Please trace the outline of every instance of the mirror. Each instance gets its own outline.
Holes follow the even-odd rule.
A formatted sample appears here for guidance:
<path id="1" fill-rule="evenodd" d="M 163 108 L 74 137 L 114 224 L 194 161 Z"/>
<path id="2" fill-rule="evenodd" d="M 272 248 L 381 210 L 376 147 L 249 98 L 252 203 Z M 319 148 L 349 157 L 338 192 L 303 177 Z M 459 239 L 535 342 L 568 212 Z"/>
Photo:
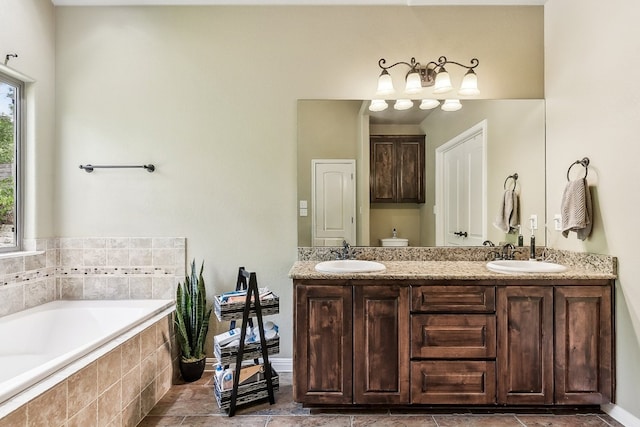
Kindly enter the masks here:
<path id="1" fill-rule="evenodd" d="M 461 134 L 484 121 L 486 127 L 485 192 L 482 196 L 484 221 L 483 228 L 486 238 L 494 242 L 517 242 L 517 234 L 507 234 L 492 225 L 503 199 L 505 181 L 508 176 L 518 173 L 517 187 L 520 207 L 520 221 L 526 246 L 530 238 L 529 221 L 530 215 L 537 215 L 539 227 L 535 234 L 539 244 L 546 244 L 543 226 L 545 222 L 545 122 L 544 99 L 527 100 L 462 100 L 463 108 L 455 112 L 445 112 L 439 108 L 424 111 L 417 108 L 418 101 L 412 110 L 395 111 L 391 103 L 387 110 L 377 113 L 368 110 L 369 102 L 360 100 L 298 100 L 298 246 L 312 246 L 312 218 L 313 212 L 311 167 L 313 159 L 356 159 L 355 186 L 355 222 L 357 246 L 381 246 L 380 239 L 391 237 L 395 227 L 398 237 L 409 239 L 409 246 L 436 246 L 436 171 L 436 149 Z M 369 135 L 412 135 L 425 134 L 425 204 L 397 203 L 369 203 Z M 459 245 L 466 245 L 463 238 Z M 513 185 L 510 179 L 506 186 Z"/>

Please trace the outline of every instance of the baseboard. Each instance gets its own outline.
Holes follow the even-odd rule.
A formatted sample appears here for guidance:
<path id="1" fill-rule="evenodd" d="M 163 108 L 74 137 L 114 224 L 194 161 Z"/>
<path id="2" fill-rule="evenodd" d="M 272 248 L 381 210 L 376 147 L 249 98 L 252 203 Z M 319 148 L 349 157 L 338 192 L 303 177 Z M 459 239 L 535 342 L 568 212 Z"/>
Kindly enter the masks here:
<path id="1" fill-rule="evenodd" d="M 275 371 L 279 373 L 288 372 L 293 372 L 293 364 L 291 358 L 269 358 L 271 365 Z M 207 358 L 205 371 L 213 371 L 214 367 L 217 363 L 216 358 Z"/>
<path id="2" fill-rule="evenodd" d="M 640 426 L 640 419 L 635 416 L 619 406 L 614 404 L 605 404 L 601 406 L 601 410 L 625 426 L 634 427 Z"/>

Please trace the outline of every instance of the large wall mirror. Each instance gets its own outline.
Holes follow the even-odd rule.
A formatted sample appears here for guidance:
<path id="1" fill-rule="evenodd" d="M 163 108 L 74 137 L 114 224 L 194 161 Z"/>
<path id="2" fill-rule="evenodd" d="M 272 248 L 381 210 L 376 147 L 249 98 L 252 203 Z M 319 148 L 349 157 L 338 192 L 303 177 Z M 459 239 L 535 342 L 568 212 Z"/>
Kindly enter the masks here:
<path id="1" fill-rule="evenodd" d="M 318 220 L 314 216 L 314 197 L 318 197 L 312 166 L 319 160 L 355 160 L 353 219 L 357 246 L 381 246 L 381 239 L 391 237 L 395 228 L 399 237 L 409 239 L 409 246 L 435 246 L 439 244 L 452 245 L 437 238 L 442 216 L 442 199 L 436 204 L 436 194 L 445 184 L 452 188 L 457 186 L 455 174 L 443 173 L 440 152 L 455 140 L 481 126 L 484 137 L 482 190 L 473 192 L 470 197 L 481 200 L 482 210 L 473 217 L 484 237 L 494 242 L 517 242 L 517 234 L 505 233 L 492 224 L 501 209 L 505 188 L 512 188 L 515 182 L 507 177 L 517 174 L 516 189 L 519 195 L 520 222 L 526 245 L 531 234 L 529 227 L 531 215 L 537 215 L 539 227 L 535 234 L 539 244 L 545 244 L 545 122 L 544 99 L 524 100 L 462 100 L 463 109 L 448 113 L 439 108 L 421 111 L 416 101 L 413 109 L 401 111 L 394 110 L 391 103 L 387 110 L 376 113 L 368 110 L 369 102 L 360 100 L 298 100 L 298 246 L 314 246 L 313 227 Z M 369 203 L 370 135 L 425 135 L 425 203 Z M 462 237 L 453 245 L 470 246 L 469 239 Z"/>

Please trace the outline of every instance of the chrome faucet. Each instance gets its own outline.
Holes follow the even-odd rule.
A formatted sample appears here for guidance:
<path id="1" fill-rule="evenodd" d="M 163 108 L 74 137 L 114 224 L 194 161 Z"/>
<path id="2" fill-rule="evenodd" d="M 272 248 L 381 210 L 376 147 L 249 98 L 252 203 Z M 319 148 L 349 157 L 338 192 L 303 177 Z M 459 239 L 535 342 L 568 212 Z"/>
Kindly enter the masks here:
<path id="1" fill-rule="evenodd" d="M 343 240 L 342 245 L 342 249 L 338 251 L 337 250 L 333 250 L 330 252 L 336 254 L 336 259 L 341 260 L 346 260 L 350 259 L 356 255 L 357 253 L 349 244 L 346 240 Z"/>
<path id="2" fill-rule="evenodd" d="M 515 249 L 515 246 L 511 243 L 506 243 L 504 246 L 503 244 L 501 256 L 503 260 L 514 260 L 516 254 L 521 253 L 521 251 Z"/>

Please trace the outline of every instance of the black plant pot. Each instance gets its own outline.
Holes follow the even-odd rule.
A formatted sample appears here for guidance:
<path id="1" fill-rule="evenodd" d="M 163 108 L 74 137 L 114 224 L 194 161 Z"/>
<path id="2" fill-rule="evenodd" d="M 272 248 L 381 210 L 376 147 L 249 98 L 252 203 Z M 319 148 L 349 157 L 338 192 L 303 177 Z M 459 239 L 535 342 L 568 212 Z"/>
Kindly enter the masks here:
<path id="1" fill-rule="evenodd" d="M 196 361 L 191 362 L 183 361 L 181 358 L 179 365 L 182 378 L 187 382 L 192 382 L 197 380 L 201 378 L 203 374 L 205 368 L 205 364 L 206 358 L 201 359 Z"/>

